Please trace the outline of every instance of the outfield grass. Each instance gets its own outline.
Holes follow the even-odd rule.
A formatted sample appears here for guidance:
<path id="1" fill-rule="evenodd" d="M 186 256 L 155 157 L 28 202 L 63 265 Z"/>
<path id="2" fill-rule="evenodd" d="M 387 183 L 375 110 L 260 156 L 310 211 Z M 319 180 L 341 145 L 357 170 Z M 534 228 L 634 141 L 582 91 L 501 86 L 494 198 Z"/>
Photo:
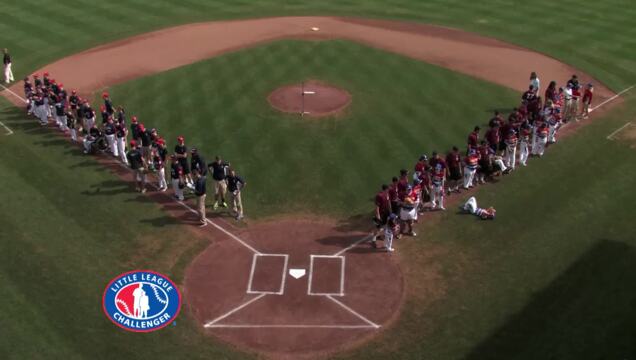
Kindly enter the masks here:
<path id="1" fill-rule="evenodd" d="M 116 86 L 109 91 L 115 102 L 123 102 L 129 114 L 136 114 L 147 128 L 157 127 L 173 150 L 178 135 L 185 135 L 188 145 L 197 147 L 210 162 L 217 153 L 233 163 L 249 184 L 243 196 L 248 218 L 287 213 L 319 213 L 343 218 L 370 212 L 373 206 L 371 199 L 382 183 L 388 181 L 403 168 L 411 169 L 419 154 L 436 150 L 445 152 L 453 143 L 461 147 L 475 124 L 485 124 L 492 114 L 491 109 L 510 108 L 517 102 L 518 94 L 498 86 L 434 66 L 346 41 L 312 42 L 284 41 L 223 56 Z M 346 89 L 352 94 L 352 104 L 340 117 L 323 119 L 304 119 L 295 114 L 283 114 L 271 108 L 266 99 L 270 92 L 282 85 L 297 83 L 307 79 L 318 79 Z"/>
<path id="2" fill-rule="evenodd" d="M 631 0 L 612 0 L 582 3 L 576 0 L 519 2 L 510 0 L 487 0 L 476 2 L 464 0 L 346 0 L 309 1 L 293 0 L 236 1 L 220 0 L 187 0 L 176 2 L 169 0 L 144 1 L 140 0 L 112 0 L 104 3 L 85 0 L 65 0 L 47 4 L 39 0 L 4 0 L 1 9 L 3 20 L 0 24 L 0 44 L 11 49 L 15 57 L 15 73 L 20 76 L 63 56 L 109 41 L 172 25 L 218 19 L 290 15 L 336 15 L 403 19 L 452 26 L 495 37 L 547 53 L 594 75 L 615 90 L 622 89 L 636 82 L 636 4 Z"/>
<path id="3" fill-rule="evenodd" d="M 396 325 L 366 347 L 341 358 L 470 359 L 514 358 L 529 359 L 635 359 L 636 239 L 633 183 L 636 153 L 624 143 L 606 141 L 605 135 L 636 117 L 636 98 L 632 95 L 627 103 L 547 152 L 547 156 L 495 186 L 483 187 L 477 194 L 480 204 L 497 206 L 499 219 L 489 223 L 449 212 L 434 226 L 429 227 L 418 239 L 397 244 L 409 294 L 403 313 Z M 102 287 L 115 275 L 133 268 L 149 267 L 181 281 L 184 267 L 208 241 L 183 235 L 183 226 L 92 161 L 51 133 L 40 130 L 0 98 L 0 120 L 17 131 L 13 136 L 0 136 L 0 190 L 0 310 L 0 358 L 182 358 L 235 359 L 247 357 L 201 335 L 197 326 L 184 311 L 175 325 L 156 333 L 130 336 L 109 322 L 101 312 Z M 632 0 L 614 0 L 585 4 L 573 0 L 524 2 L 502 1 L 320 1 L 167 1 L 115 0 L 108 2 L 65 0 L 46 5 L 37 0 L 5 0 L 1 6 L 0 47 L 10 47 L 15 58 L 14 71 L 18 77 L 58 58 L 115 39 L 174 24 L 213 19 L 279 15 L 348 15 L 407 19 L 460 27 L 542 51 L 583 69 L 617 91 L 636 82 L 636 6 Z M 279 60 L 288 68 L 320 46 L 337 48 L 350 57 L 370 50 L 358 45 L 283 42 L 252 50 L 256 53 L 268 47 L 282 54 L 304 49 L 291 57 L 261 52 L 271 68 L 264 75 L 278 81 L 318 74 L 353 89 L 360 96 L 381 101 L 354 110 L 343 120 L 306 125 L 268 110 L 254 91 L 265 91 L 268 82 L 261 81 L 258 89 L 241 81 L 234 84 L 251 93 L 240 100 L 196 95 L 202 115 L 224 107 L 213 116 L 222 132 L 194 135 L 200 124 L 182 128 L 191 141 L 214 140 L 203 145 L 207 153 L 222 149 L 225 155 L 244 164 L 250 185 L 247 208 L 257 215 L 284 208 L 283 203 L 258 194 L 276 184 L 259 173 L 256 162 L 272 155 L 303 166 L 302 159 L 286 152 L 295 144 L 305 154 L 316 151 L 327 155 L 313 164 L 335 158 L 339 151 L 351 156 L 335 166 L 347 165 L 343 183 L 359 210 L 375 186 L 420 151 L 449 147 L 466 125 L 483 121 L 486 108 L 499 105 L 489 95 L 502 90 L 493 86 L 473 93 L 475 107 L 458 109 L 448 103 L 409 101 L 415 95 L 394 91 L 396 104 L 365 87 L 371 77 L 384 88 L 398 88 L 386 70 L 364 60 L 352 68 L 325 54 L 335 64 L 332 70 L 318 63 L 286 74 L 270 73 Z M 417 70 L 398 74 L 401 83 L 430 92 L 420 76 L 468 82 L 472 80 L 376 50 L 377 62 Z M 237 70 L 231 54 L 208 62 L 224 69 L 197 64 L 160 76 L 166 80 L 180 71 L 189 76 L 209 75 L 221 84 L 229 84 L 229 71 L 257 79 L 262 73 Z M 255 133 L 275 118 L 273 129 L 293 138 L 283 139 L 269 132 L 242 144 L 276 143 L 253 160 L 242 157 L 246 150 L 232 144 L 234 120 L 250 121 L 235 131 Z M 352 150 L 345 139 L 382 134 L 391 133 L 392 161 L 384 168 L 360 143 Z M 167 121 L 185 121 L 141 105 L 152 96 L 124 92 L 135 83 L 115 89 L 115 94 L 129 97 L 133 108 L 164 131 L 171 131 Z M 427 133 L 419 115 L 436 111 L 448 111 L 447 119 L 459 119 L 457 129 L 446 123 L 448 133 Z M 395 129 L 377 115 L 369 120 L 383 124 L 378 133 L 356 131 L 368 117 L 355 117 L 374 108 L 403 127 Z M 338 215 L 345 205 L 332 201 L 316 211 Z M 243 119 L 247 103 L 264 110 L 257 119 Z M 310 186 L 316 188 L 336 170 L 328 166 Z M 437 296 L 420 291 L 432 277 Z M 257 66 L 260 58 L 244 57 L 238 63 Z M 292 173 L 282 161 L 272 173 Z M 162 81 L 155 77 L 137 80 L 155 86 Z M 383 109 L 382 104 L 399 108 L 398 115 Z M 326 139 L 339 147 L 327 148 L 317 139 Z M 179 91 L 189 93 L 192 88 L 179 81 Z M 300 200 L 290 195 L 286 200 L 298 205 Z"/>

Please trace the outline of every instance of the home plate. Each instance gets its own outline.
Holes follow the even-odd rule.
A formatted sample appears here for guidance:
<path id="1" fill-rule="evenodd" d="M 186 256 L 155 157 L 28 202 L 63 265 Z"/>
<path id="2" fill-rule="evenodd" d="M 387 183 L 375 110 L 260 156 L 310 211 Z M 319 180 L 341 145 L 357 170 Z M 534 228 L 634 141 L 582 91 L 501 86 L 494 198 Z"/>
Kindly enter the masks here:
<path id="1" fill-rule="evenodd" d="M 290 275 L 296 279 L 298 279 L 302 277 L 306 274 L 306 270 L 304 269 L 290 269 L 289 272 Z"/>
<path id="2" fill-rule="evenodd" d="M 319 31 L 319 28 L 317 27 L 312 27 L 311 30 L 314 31 Z"/>

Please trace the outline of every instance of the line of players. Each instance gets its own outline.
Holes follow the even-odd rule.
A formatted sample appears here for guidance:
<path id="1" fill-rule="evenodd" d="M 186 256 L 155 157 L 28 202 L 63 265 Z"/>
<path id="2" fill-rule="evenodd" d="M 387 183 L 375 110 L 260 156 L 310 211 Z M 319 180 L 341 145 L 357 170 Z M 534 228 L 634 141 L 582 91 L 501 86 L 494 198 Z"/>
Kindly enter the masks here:
<path id="1" fill-rule="evenodd" d="M 109 153 L 134 170 L 136 178 L 138 191 L 146 193 L 146 175 L 148 171 L 154 172 L 158 180 L 158 191 L 167 191 L 166 166 L 169 157 L 170 176 L 175 196 L 180 201 L 184 200 L 184 191 L 189 190 L 199 198 L 205 199 L 205 185 L 195 190 L 195 177 L 200 174 L 204 181 L 209 168 L 215 183 L 215 201 L 213 207 L 227 207 L 226 196 L 229 189 L 234 214 L 238 220 L 243 218 L 243 209 L 240 191 L 246 183 L 229 164 L 217 156 L 214 162 L 207 165 L 195 147 L 189 153 L 183 136 L 178 137 L 174 152 L 168 155 L 165 139 L 158 135 L 157 129 L 146 129 L 143 123 L 139 122 L 136 116 L 131 117 L 130 131 L 126 126 L 126 111 L 122 106 L 115 107 L 108 93 L 102 93 L 103 103 L 100 107 L 101 125 L 96 124 L 96 113 L 88 100 L 80 97 L 75 89 L 69 94 L 62 83 L 58 83 L 45 72 L 41 78 L 35 73 L 32 82 L 27 76 L 24 80 L 24 93 L 27 100 L 27 114 L 36 116 L 41 126 L 47 126 L 51 119 L 62 132 L 67 132 L 74 142 L 82 141 L 85 154 L 100 152 Z M 201 216 L 202 224 L 205 224 L 205 208 L 202 204 L 203 210 Z"/>
<path id="2" fill-rule="evenodd" d="M 377 239 L 383 237 L 386 251 L 394 251 L 392 244 L 393 238 L 398 238 L 403 234 L 416 236 L 413 225 L 425 211 L 436 210 L 445 210 L 445 196 L 460 192 L 460 188 L 469 189 L 478 184 L 482 184 L 496 176 L 505 175 L 515 170 L 517 163 L 525 167 L 530 156 L 542 157 L 548 144 L 556 143 L 558 130 L 570 121 L 588 117 L 593 96 L 593 84 L 586 84 L 584 92 L 575 74 L 565 86 L 557 89 L 555 80 L 550 83 L 542 99 L 538 92 L 540 87 L 537 75 L 533 72 L 530 77 L 531 83 L 528 90 L 522 94 L 520 106 L 513 109 L 506 121 L 497 110 L 489 121 L 487 130 L 480 141 L 480 127 L 476 126 L 468 136 L 465 156 L 461 154 L 459 148 L 455 146 L 444 156 L 434 151 L 430 159 L 422 154 L 416 163 L 411 178 L 408 170 L 402 169 L 399 177 L 393 177 L 391 185 L 382 185 L 380 192 L 375 195 L 375 212 L 373 220 L 378 230 L 370 243 L 377 248 Z M 483 219 L 494 219 L 497 210 L 491 207 L 484 209 L 477 207 L 476 199 L 472 196 L 460 209 L 473 214 Z"/>

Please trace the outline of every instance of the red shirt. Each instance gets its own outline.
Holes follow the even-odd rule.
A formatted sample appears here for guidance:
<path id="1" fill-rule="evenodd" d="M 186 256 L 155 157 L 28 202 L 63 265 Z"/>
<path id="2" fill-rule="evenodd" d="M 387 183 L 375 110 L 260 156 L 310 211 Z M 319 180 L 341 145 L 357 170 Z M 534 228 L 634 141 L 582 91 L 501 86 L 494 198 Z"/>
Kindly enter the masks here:
<path id="1" fill-rule="evenodd" d="M 590 104 L 592 100 L 593 96 L 593 92 L 589 89 L 586 89 L 584 93 L 583 100 L 584 103 Z"/>
<path id="2" fill-rule="evenodd" d="M 380 214 L 388 214 L 390 209 L 390 204 L 389 197 L 387 193 L 383 191 L 381 191 L 376 195 L 375 200 L 375 204 L 379 209 Z"/>
<path id="3" fill-rule="evenodd" d="M 423 172 L 426 166 L 426 161 L 419 161 L 415 164 L 414 171 L 417 172 Z"/>
<path id="4" fill-rule="evenodd" d="M 449 168 L 455 168 L 459 167 L 461 160 L 459 153 L 451 152 L 447 154 L 446 159 L 446 164 L 447 162 Z"/>
<path id="5" fill-rule="evenodd" d="M 472 154 L 464 158 L 465 163 L 469 169 L 476 169 L 476 166 L 477 168 L 479 158 L 478 158 L 477 154 Z"/>
<path id="6" fill-rule="evenodd" d="M 478 132 L 474 131 L 469 134 L 467 142 L 468 142 L 469 147 L 477 147 L 479 139 L 479 135 Z"/>
<path id="7" fill-rule="evenodd" d="M 398 184 L 395 183 L 391 184 L 388 190 L 388 195 L 391 202 L 397 202 L 398 200 L 398 192 L 397 185 Z"/>
<path id="8" fill-rule="evenodd" d="M 400 178 L 400 179 L 397 185 L 397 189 L 398 195 L 400 198 L 405 194 L 406 194 L 408 185 L 408 178 Z"/>
<path id="9" fill-rule="evenodd" d="M 498 144 L 500 140 L 498 128 L 492 128 L 490 129 L 489 129 L 485 136 L 485 137 L 489 144 L 494 145 Z"/>

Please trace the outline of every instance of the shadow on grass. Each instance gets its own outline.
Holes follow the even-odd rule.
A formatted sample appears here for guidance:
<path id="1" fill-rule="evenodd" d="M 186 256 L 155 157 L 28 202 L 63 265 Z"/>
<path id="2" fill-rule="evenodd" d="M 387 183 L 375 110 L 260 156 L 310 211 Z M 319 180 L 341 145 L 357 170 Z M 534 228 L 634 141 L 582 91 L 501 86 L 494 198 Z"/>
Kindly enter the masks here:
<path id="1" fill-rule="evenodd" d="M 636 249 L 623 243 L 610 240 L 601 240 L 567 269 L 546 288 L 535 296 L 520 312 L 512 316 L 507 322 L 471 351 L 466 359 L 636 359 Z"/>

